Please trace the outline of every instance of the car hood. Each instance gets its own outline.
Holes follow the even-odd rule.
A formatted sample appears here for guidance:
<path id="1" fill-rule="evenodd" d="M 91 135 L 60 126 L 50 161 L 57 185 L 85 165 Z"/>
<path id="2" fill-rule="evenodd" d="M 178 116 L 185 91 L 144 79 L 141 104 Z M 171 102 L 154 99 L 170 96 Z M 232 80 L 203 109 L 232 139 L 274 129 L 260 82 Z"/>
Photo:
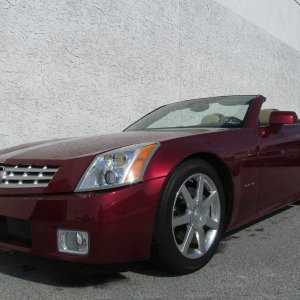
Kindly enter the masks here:
<path id="1" fill-rule="evenodd" d="M 39 194 L 52 193 L 68 193 L 73 192 L 80 179 L 96 155 L 107 151 L 131 145 L 145 143 L 162 142 L 168 140 L 186 137 L 188 136 L 202 134 L 214 131 L 219 131 L 223 129 L 197 129 L 192 130 L 168 130 L 136 131 L 88 137 L 63 139 L 32 143 L 6 149 L 0 151 L 0 164 L 4 164 L 10 166 L 18 166 L 30 168 L 39 166 L 48 167 L 56 167 L 58 170 L 46 188 L 40 187 L 25 188 L 21 185 L 17 188 L 6 187 L 2 186 L 0 190 L 0 196 Z"/>
<path id="2" fill-rule="evenodd" d="M 135 131 L 87 137 L 60 139 L 26 144 L 2 150 L 0 150 L 0 163 L 9 163 L 13 161 L 26 160 L 52 160 L 57 161 L 71 159 L 88 156 L 94 156 L 97 154 L 122 147 L 136 144 L 157 142 L 161 142 L 165 140 L 173 139 L 191 135 L 223 130 L 225 129 L 196 129 L 191 130 L 164 130 L 142 131 Z"/>

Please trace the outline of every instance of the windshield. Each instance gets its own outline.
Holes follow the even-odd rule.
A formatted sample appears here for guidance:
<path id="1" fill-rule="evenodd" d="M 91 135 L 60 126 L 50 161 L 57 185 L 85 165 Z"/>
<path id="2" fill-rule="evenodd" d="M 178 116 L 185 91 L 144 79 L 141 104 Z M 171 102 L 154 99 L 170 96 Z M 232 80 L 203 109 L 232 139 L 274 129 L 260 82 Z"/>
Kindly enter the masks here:
<path id="1" fill-rule="evenodd" d="M 184 101 L 164 106 L 148 114 L 127 128 L 125 131 L 157 129 L 176 128 L 237 128 L 242 127 L 245 121 L 247 113 L 251 104 L 256 97 L 257 96 L 228 96 L 224 97 L 207 98 Z"/>

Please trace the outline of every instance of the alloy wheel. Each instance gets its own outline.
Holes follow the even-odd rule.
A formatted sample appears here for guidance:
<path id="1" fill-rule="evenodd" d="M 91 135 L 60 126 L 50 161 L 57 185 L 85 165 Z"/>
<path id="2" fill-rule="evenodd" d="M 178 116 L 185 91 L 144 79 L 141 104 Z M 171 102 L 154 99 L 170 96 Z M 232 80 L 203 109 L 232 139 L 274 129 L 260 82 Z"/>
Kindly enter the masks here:
<path id="1" fill-rule="evenodd" d="M 216 186 L 212 180 L 205 174 L 197 173 L 187 178 L 177 192 L 173 207 L 172 224 L 173 237 L 177 248 L 183 256 L 189 259 L 197 259 L 201 257 L 209 250 L 217 236 L 219 228 L 221 213 L 220 197 Z"/>

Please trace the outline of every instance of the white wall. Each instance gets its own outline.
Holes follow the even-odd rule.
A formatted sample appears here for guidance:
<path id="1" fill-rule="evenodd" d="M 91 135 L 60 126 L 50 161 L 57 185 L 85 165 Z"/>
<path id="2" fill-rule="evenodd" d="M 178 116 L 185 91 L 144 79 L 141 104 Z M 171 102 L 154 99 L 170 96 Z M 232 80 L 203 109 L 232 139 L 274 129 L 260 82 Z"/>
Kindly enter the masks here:
<path id="1" fill-rule="evenodd" d="M 272 105 L 284 109 L 300 110 L 300 52 L 214 1 L 208 0 L 150 0 L 98 0 L 68 1 L 64 0 L 42 1 L 17 0 L 0 1 L 0 148 L 25 142 L 56 137 L 100 134 L 121 130 L 135 120 L 159 105 L 184 99 L 229 94 L 262 94 L 268 97 Z"/>
<path id="2" fill-rule="evenodd" d="M 199 95 L 206 96 L 224 94 L 262 94 L 268 98 L 268 106 L 294 110 L 298 111 L 300 116 L 300 52 L 290 47 L 271 35 L 253 25 L 244 19 L 212 1 L 182 1 L 180 17 L 181 29 L 181 62 L 182 98 L 193 98 Z"/>
<path id="3" fill-rule="evenodd" d="M 300 51 L 300 5 L 294 0 L 214 0 L 233 12 L 241 16 L 255 25 L 294 48 Z"/>

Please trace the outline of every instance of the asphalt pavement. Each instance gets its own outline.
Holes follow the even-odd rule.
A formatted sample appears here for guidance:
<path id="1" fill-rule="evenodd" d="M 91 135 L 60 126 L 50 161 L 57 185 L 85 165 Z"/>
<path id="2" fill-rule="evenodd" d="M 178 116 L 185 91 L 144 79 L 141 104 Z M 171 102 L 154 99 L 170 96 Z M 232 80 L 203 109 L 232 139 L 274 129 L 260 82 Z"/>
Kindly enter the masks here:
<path id="1" fill-rule="evenodd" d="M 0 250 L 0 299 L 165 299 L 292 299 L 300 300 L 300 200 L 273 215 L 229 235 L 222 240 L 218 252 L 205 268 L 195 273 L 185 276 L 172 276 L 159 270 L 144 262 L 106 268 L 97 266 L 82 265 L 56 261 L 22 254 L 8 250 Z"/>

